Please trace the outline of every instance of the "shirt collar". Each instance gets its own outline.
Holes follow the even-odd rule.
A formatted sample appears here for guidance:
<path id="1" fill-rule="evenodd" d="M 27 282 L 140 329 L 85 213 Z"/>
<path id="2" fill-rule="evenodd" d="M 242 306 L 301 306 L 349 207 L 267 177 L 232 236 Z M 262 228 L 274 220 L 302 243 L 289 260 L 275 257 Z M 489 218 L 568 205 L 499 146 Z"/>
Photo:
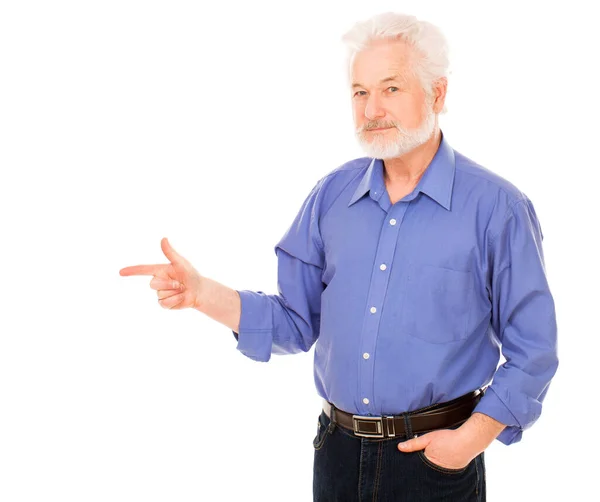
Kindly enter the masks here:
<path id="1" fill-rule="evenodd" d="M 455 158 L 454 151 L 450 146 L 442 133 L 439 147 L 434 157 L 422 176 L 415 189 L 426 194 L 446 209 L 450 211 L 455 169 Z M 383 160 L 374 158 L 363 176 L 350 201 L 348 207 L 353 204 L 368 192 L 373 199 L 377 201 L 385 189 L 383 174 Z"/>

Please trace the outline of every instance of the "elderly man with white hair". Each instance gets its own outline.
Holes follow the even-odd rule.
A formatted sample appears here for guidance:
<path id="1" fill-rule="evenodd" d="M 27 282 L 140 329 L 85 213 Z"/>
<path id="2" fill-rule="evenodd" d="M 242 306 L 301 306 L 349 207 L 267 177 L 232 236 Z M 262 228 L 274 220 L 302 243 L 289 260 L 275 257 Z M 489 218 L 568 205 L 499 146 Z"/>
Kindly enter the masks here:
<path id="1" fill-rule="evenodd" d="M 555 307 L 545 272 L 541 227 L 531 200 L 513 184 L 453 149 L 439 128 L 438 115 L 445 110 L 448 60 L 446 41 L 437 27 L 408 15 L 385 13 L 356 24 L 343 38 L 349 48 L 349 84 L 357 138 L 369 157 L 356 158 L 328 172 L 314 186 L 275 249 L 278 262 L 278 294 L 232 289 L 202 275 L 163 238 L 161 246 L 170 263 L 122 268 L 121 275 L 149 274 L 164 309 L 195 308 L 233 330 L 239 352 L 257 361 L 269 361 L 270 356 L 306 352 L 314 345 L 314 383 L 323 403 L 314 444 L 313 492 L 315 501 L 484 501 L 486 496 L 484 451 L 495 438 L 505 444 L 516 443 L 541 414 L 542 402 L 557 368 Z"/>

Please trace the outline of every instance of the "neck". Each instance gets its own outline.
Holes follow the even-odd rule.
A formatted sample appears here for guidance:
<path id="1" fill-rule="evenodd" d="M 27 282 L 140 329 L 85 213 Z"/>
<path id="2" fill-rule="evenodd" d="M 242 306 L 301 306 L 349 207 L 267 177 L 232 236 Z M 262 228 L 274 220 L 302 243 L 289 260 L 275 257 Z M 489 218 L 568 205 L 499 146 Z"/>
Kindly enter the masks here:
<path id="1" fill-rule="evenodd" d="M 434 157 L 439 147 L 441 140 L 441 133 L 439 127 L 436 127 L 430 139 L 425 142 L 411 151 L 399 157 L 384 160 L 384 177 L 386 182 L 410 184 L 416 184 Z"/>

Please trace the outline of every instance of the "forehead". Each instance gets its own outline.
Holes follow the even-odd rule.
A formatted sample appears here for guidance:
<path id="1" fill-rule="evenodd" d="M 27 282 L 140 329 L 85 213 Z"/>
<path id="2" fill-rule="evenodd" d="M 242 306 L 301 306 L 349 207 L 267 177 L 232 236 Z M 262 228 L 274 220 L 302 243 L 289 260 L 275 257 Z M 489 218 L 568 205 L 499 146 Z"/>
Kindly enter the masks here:
<path id="1" fill-rule="evenodd" d="M 411 65 L 414 57 L 413 48 L 408 44 L 401 40 L 396 40 L 389 39 L 385 40 L 379 40 L 372 42 L 364 49 L 355 54 L 351 67 L 351 74 L 353 82 L 357 81 L 365 85 L 369 85 L 374 84 L 385 78 L 396 74 L 406 81 L 410 82 L 414 79 L 411 70 Z"/>

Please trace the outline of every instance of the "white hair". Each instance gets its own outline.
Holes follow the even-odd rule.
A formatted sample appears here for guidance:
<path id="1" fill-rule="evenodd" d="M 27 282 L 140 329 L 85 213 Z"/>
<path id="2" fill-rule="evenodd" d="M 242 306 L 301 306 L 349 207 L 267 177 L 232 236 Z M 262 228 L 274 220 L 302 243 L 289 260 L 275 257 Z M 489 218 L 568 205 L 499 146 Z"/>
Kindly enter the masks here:
<path id="1" fill-rule="evenodd" d="M 400 39 L 404 40 L 416 49 L 417 56 L 414 60 L 411 70 L 419 80 L 426 94 L 431 97 L 433 83 L 439 79 L 448 77 L 449 60 L 448 53 L 448 43 L 442 31 L 436 26 L 426 21 L 419 20 L 414 16 L 400 13 L 386 12 L 356 23 L 342 38 L 348 49 L 348 76 L 350 77 L 353 60 L 356 53 L 368 47 L 371 41 L 386 39 Z M 442 114 L 446 111 L 445 105 Z"/>

